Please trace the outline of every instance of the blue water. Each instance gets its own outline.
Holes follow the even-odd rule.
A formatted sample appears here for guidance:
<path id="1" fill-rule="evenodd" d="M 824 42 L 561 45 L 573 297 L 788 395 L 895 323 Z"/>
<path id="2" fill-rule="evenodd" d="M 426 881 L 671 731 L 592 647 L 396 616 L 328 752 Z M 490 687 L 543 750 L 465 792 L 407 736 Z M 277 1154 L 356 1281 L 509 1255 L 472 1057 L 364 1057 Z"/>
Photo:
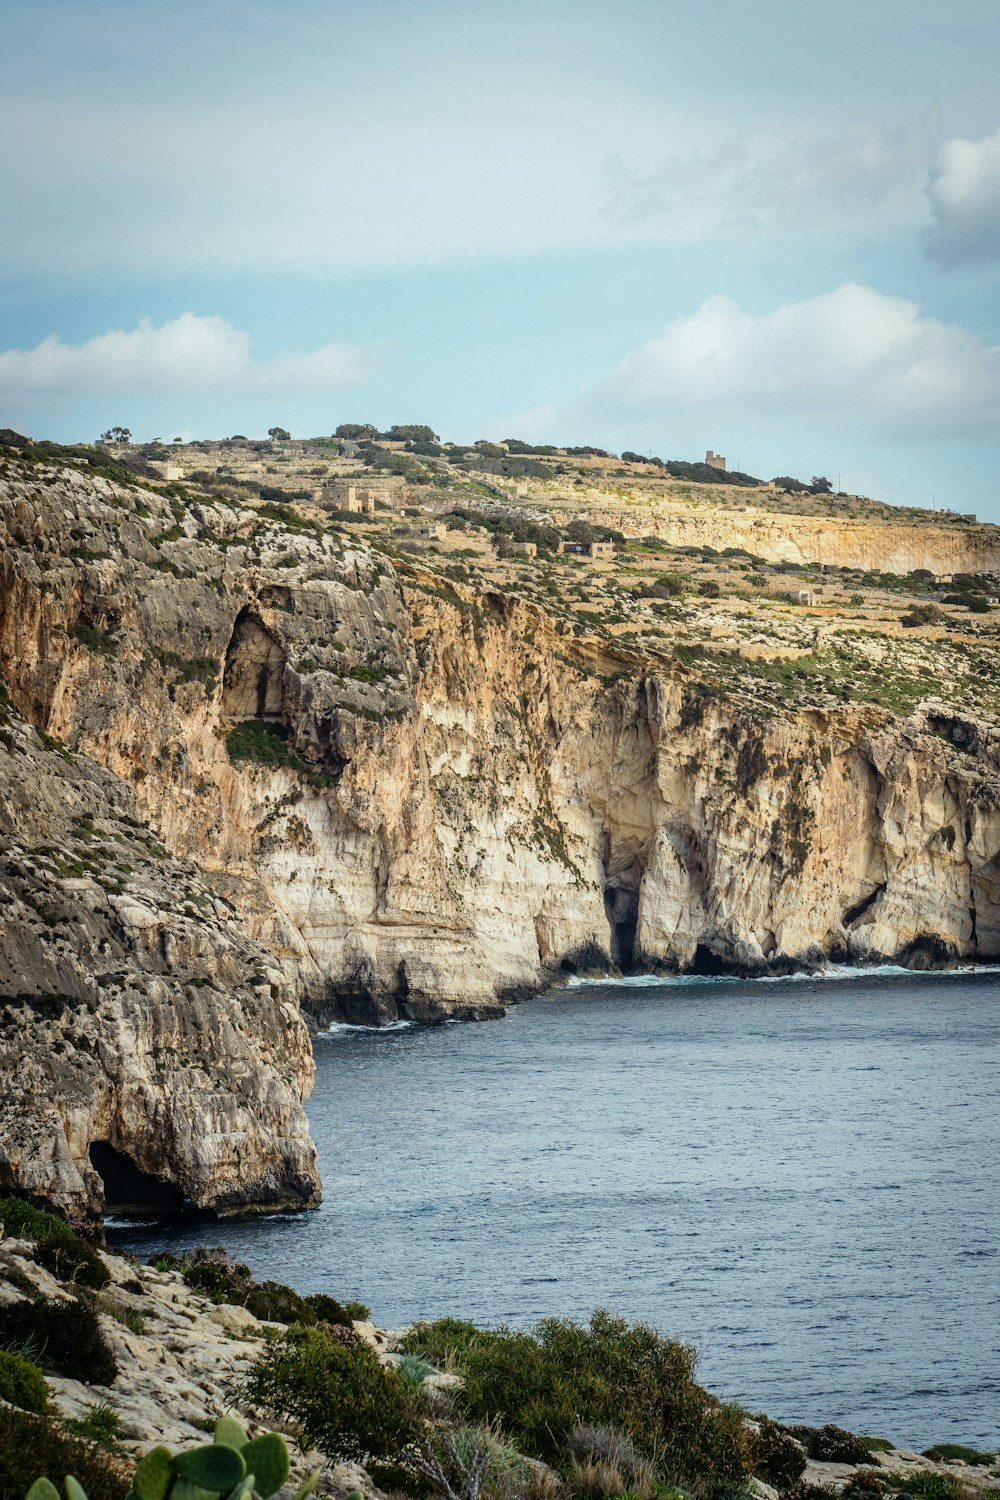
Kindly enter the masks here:
<path id="1" fill-rule="evenodd" d="M 222 1244 L 261 1276 L 366 1301 L 384 1326 L 446 1314 L 522 1324 L 547 1313 L 583 1317 L 600 1304 L 692 1342 L 701 1352 L 700 1377 L 716 1392 L 785 1420 L 832 1422 L 922 1448 L 935 1440 L 1000 1445 L 1000 1160 L 997 1095 L 1000 976 L 995 971 L 942 977 L 880 972 L 820 980 L 585 983 L 514 1008 L 502 1022 L 370 1031 L 342 1026 L 316 1040 L 317 1086 L 308 1109 L 324 1172 L 325 1202 L 315 1214 L 179 1228 L 114 1229 L 108 1237 L 144 1255 L 164 1245 Z"/>

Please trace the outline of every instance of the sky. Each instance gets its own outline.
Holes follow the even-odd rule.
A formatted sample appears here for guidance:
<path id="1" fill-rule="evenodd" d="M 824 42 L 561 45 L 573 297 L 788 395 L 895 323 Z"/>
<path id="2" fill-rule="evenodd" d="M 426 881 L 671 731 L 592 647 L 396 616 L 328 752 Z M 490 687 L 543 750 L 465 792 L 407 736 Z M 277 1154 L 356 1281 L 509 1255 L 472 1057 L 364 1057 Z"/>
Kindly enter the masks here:
<path id="1" fill-rule="evenodd" d="M 301 436 L 328 434 L 341 422 L 427 423 L 448 440 L 518 438 L 698 460 L 709 447 L 758 477 L 824 475 L 855 494 L 1000 518 L 1000 13 L 996 0 L 710 0 L 124 0 L 3 0 L 5 67 L 0 114 L 0 425 L 62 441 L 91 441 L 109 425 L 128 426 L 140 440 L 259 434 L 278 424 Z"/>

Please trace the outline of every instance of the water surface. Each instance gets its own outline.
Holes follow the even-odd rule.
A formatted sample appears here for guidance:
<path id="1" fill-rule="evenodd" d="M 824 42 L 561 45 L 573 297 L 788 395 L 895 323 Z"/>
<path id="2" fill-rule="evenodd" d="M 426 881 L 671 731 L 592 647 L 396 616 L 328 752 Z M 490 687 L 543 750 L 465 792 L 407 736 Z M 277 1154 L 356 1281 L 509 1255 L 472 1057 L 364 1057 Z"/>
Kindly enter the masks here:
<path id="1" fill-rule="evenodd" d="M 1000 1190 L 996 1079 L 1000 978 L 996 972 L 937 976 L 877 972 L 816 980 L 627 982 L 580 985 L 515 1007 L 503 1021 L 474 1025 L 333 1030 L 316 1041 L 317 1087 L 308 1109 L 324 1173 L 325 1201 L 317 1213 L 212 1225 L 114 1230 L 108 1237 L 144 1255 L 163 1245 L 222 1244 L 262 1277 L 365 1301 L 385 1326 L 447 1314 L 520 1325 L 547 1313 L 582 1317 L 601 1305 L 693 1342 L 701 1351 L 700 1378 L 715 1391 L 786 1420 L 834 1422 L 920 1448 L 941 1440 L 1000 1445 L 1000 1256 L 996 1247 Z"/>

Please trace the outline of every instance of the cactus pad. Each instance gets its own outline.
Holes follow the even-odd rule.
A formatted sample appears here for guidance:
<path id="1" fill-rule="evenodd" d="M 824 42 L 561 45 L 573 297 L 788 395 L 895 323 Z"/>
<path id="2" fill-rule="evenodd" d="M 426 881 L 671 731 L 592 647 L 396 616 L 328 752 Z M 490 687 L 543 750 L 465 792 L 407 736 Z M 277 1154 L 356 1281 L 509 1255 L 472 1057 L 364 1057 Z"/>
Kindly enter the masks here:
<path id="1" fill-rule="evenodd" d="M 150 1450 L 139 1463 L 134 1476 L 133 1485 L 136 1500 L 165 1500 L 171 1489 L 175 1476 L 174 1460 L 168 1449 L 163 1446 L 157 1446 Z"/>
<path id="2" fill-rule="evenodd" d="M 262 1500 L 266 1500 L 284 1485 L 289 1473 L 289 1461 L 287 1449 L 284 1439 L 276 1433 L 268 1433 L 247 1443 L 241 1453 L 247 1468 L 255 1474 L 255 1488 Z"/>
<path id="3" fill-rule="evenodd" d="M 222 1416 L 216 1424 L 214 1431 L 214 1443 L 241 1451 L 246 1445 L 248 1441 L 248 1435 L 239 1422 L 229 1416 Z"/>
<path id="4" fill-rule="evenodd" d="M 180 1478 L 197 1487 L 217 1493 L 231 1490 L 240 1483 L 247 1471 L 244 1461 L 239 1452 L 230 1447 L 215 1443 L 186 1451 L 176 1458 L 176 1470 Z"/>
<path id="5" fill-rule="evenodd" d="M 46 1478 L 43 1477 L 35 1480 L 27 1492 L 26 1500 L 60 1500 L 59 1492 L 54 1484 Z"/>

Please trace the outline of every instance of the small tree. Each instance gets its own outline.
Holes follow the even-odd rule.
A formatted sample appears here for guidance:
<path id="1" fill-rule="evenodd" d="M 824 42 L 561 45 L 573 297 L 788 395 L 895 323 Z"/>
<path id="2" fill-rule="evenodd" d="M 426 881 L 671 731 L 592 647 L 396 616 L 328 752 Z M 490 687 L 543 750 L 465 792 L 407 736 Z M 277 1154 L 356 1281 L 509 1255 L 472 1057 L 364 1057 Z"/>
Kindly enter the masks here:
<path id="1" fill-rule="evenodd" d="M 268 429 L 268 437 L 275 442 L 285 442 L 290 441 L 291 437 L 290 431 L 280 426 L 273 426 Z"/>
<path id="2" fill-rule="evenodd" d="M 101 434 L 99 441 L 106 445 L 127 445 L 131 440 L 132 435 L 130 429 L 120 426 L 110 428 Z"/>
<path id="3" fill-rule="evenodd" d="M 371 424 L 359 423 L 342 423 L 335 430 L 333 436 L 339 439 L 351 441 L 361 441 L 375 438 L 378 434 L 378 429 Z"/>

